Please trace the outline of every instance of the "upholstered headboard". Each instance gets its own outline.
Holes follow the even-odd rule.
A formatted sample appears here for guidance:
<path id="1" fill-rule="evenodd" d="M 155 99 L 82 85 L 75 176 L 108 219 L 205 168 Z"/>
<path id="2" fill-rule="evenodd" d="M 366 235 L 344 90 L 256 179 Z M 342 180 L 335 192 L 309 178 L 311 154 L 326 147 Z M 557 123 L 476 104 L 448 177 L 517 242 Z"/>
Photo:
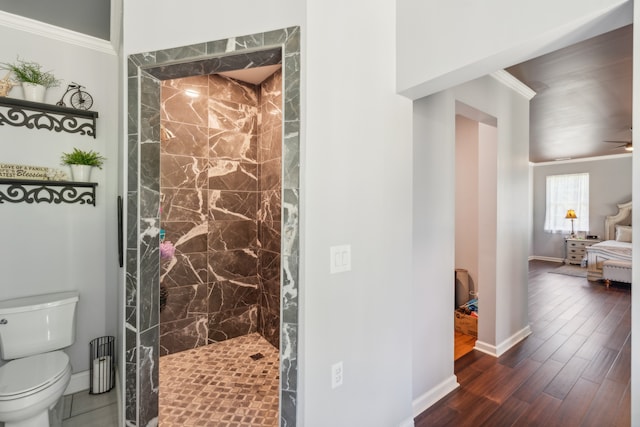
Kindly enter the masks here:
<path id="1" fill-rule="evenodd" d="M 618 213 L 614 215 L 605 217 L 605 231 L 604 240 L 615 240 L 616 236 L 616 225 L 631 225 L 632 217 L 632 201 L 631 201 L 617 205 L 618 209 Z"/>

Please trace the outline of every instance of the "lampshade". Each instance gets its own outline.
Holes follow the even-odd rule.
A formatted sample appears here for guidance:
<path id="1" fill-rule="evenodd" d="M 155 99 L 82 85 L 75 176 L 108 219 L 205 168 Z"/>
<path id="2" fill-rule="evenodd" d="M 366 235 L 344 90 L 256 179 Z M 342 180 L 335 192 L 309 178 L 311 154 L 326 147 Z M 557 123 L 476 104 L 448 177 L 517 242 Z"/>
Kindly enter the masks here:
<path id="1" fill-rule="evenodd" d="M 574 209 L 569 209 L 566 214 L 565 218 L 568 219 L 577 219 L 577 217 Z"/>

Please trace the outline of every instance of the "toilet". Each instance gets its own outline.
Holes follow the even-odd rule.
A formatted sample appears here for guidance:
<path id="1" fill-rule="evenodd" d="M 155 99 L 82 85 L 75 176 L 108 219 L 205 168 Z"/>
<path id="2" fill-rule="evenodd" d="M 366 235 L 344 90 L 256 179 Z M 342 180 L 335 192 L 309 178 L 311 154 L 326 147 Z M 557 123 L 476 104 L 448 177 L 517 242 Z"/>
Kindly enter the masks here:
<path id="1" fill-rule="evenodd" d="M 73 344 L 75 339 L 76 307 L 79 298 L 77 292 L 61 292 L 0 301 L 0 360 L 9 361 L 0 367 L 0 421 L 4 422 L 5 427 L 49 427 L 49 410 L 53 408 L 62 396 L 70 380 L 71 374 L 71 366 L 68 355 L 61 350 Z"/>

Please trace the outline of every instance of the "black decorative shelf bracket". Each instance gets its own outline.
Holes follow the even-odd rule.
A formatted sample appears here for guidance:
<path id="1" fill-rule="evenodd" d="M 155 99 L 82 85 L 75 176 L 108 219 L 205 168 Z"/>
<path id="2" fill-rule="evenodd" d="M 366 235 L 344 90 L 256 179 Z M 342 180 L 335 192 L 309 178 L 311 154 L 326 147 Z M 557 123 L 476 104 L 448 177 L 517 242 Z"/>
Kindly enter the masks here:
<path id="1" fill-rule="evenodd" d="M 99 114 L 94 111 L 76 109 L 6 97 L 0 97 L 0 106 L 8 108 L 5 110 L 0 110 L 0 126 L 7 125 L 18 127 L 26 127 L 30 129 L 44 129 L 59 132 L 77 133 L 83 135 L 87 135 L 96 138 L 96 120 Z"/>
<path id="2" fill-rule="evenodd" d="M 98 183 L 75 182 L 67 181 L 26 180 L 14 179 L 0 179 L 0 185 L 7 188 L 0 188 L 0 205 L 6 202 L 11 203 L 53 203 L 57 204 L 64 203 L 70 203 L 87 204 L 95 206 L 95 190 Z"/>

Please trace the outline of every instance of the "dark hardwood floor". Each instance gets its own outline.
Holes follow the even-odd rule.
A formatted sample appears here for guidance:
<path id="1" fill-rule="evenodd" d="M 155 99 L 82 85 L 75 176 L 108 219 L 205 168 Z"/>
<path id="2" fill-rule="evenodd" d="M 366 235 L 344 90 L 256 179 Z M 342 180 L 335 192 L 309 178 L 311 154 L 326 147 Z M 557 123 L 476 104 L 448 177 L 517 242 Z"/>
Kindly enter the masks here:
<path id="1" fill-rule="evenodd" d="M 532 260 L 529 265 L 529 316 L 532 334 L 500 357 L 495 358 L 475 350 L 455 361 L 455 373 L 461 386 L 414 419 L 415 427 L 440 426 L 546 426 L 630 426 L 631 307 L 631 294 L 627 285 L 614 286 L 607 291 L 602 283 L 588 282 L 585 278 L 549 273 L 558 263 Z"/>

